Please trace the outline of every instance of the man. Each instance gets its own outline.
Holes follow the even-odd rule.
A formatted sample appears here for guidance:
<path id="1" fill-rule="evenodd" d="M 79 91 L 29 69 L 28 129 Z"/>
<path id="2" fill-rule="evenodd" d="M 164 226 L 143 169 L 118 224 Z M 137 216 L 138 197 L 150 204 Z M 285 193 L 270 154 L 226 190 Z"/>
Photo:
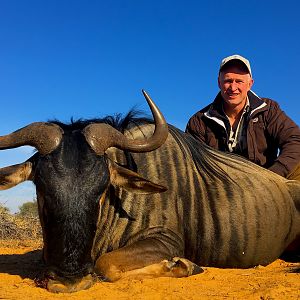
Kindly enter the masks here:
<path id="1" fill-rule="evenodd" d="M 192 116 L 187 124 L 186 131 L 202 142 L 222 151 L 227 151 L 238 154 L 245 157 L 251 161 L 280 175 L 292 179 L 300 180 L 300 129 L 280 108 L 277 102 L 270 99 L 258 97 L 251 89 L 253 82 L 251 69 L 249 61 L 245 58 L 239 55 L 233 55 L 223 59 L 220 66 L 218 80 L 218 84 L 220 91 L 212 103 Z"/>

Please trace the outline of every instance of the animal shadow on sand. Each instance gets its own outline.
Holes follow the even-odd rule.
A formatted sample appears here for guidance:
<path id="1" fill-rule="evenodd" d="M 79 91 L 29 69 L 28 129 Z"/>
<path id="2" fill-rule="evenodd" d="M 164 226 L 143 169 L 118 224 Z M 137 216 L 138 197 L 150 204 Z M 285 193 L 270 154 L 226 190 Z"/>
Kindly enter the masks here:
<path id="1" fill-rule="evenodd" d="M 298 252 L 296 253 L 285 253 L 282 255 L 281 255 L 280 259 L 284 260 L 287 263 L 291 263 L 287 272 L 290 273 L 300 273 L 300 253 Z"/>
<path id="2" fill-rule="evenodd" d="M 0 254 L 0 273 L 5 273 L 13 275 L 19 275 L 22 279 L 26 279 L 26 278 L 34 280 L 42 275 L 44 270 L 45 270 L 45 266 L 42 260 L 42 250 L 35 250 L 22 254 Z"/>

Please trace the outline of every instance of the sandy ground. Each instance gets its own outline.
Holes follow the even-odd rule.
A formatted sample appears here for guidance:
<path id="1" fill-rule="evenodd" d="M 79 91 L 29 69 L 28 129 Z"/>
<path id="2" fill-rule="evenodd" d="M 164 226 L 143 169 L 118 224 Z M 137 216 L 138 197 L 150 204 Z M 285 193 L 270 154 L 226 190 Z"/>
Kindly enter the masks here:
<path id="1" fill-rule="evenodd" d="M 90 289 L 72 294 L 52 294 L 36 285 L 34 279 L 42 272 L 41 253 L 41 246 L 40 242 L 24 241 L 0 241 L 0 299 L 118 299 L 213 299 L 300 299 L 300 262 L 287 262 L 279 259 L 267 267 L 260 267 L 249 269 L 228 269 L 206 268 L 204 273 L 198 275 L 180 279 L 162 278 L 130 281 L 126 280 L 115 283 L 109 283 L 99 282 Z"/>

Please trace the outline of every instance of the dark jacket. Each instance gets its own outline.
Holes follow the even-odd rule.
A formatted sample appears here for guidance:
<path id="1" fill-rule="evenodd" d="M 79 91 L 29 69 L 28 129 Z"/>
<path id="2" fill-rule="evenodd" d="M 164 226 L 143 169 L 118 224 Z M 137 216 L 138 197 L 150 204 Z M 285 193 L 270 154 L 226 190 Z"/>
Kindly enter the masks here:
<path id="1" fill-rule="evenodd" d="M 250 108 L 246 114 L 244 123 L 245 129 L 245 145 L 240 147 L 240 152 L 238 153 L 251 161 L 280 175 L 286 177 L 297 165 L 300 161 L 300 129 L 280 108 L 277 102 L 266 98 L 260 98 L 251 91 L 248 94 Z M 223 151 L 229 151 L 228 146 L 228 133 L 230 130 L 230 122 L 224 114 L 222 106 L 223 100 L 220 92 L 212 103 L 204 108 L 191 117 L 186 128 L 186 132 L 191 134 L 196 138 L 214 148 Z"/>

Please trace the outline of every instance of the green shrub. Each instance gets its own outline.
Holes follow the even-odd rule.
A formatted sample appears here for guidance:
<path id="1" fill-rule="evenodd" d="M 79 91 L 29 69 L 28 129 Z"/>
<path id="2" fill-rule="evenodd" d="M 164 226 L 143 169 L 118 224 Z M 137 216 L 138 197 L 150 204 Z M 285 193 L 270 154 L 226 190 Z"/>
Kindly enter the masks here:
<path id="1" fill-rule="evenodd" d="M 38 217 L 38 210 L 37 201 L 35 200 L 32 202 L 26 202 L 20 206 L 19 207 L 19 215 L 22 217 Z"/>

